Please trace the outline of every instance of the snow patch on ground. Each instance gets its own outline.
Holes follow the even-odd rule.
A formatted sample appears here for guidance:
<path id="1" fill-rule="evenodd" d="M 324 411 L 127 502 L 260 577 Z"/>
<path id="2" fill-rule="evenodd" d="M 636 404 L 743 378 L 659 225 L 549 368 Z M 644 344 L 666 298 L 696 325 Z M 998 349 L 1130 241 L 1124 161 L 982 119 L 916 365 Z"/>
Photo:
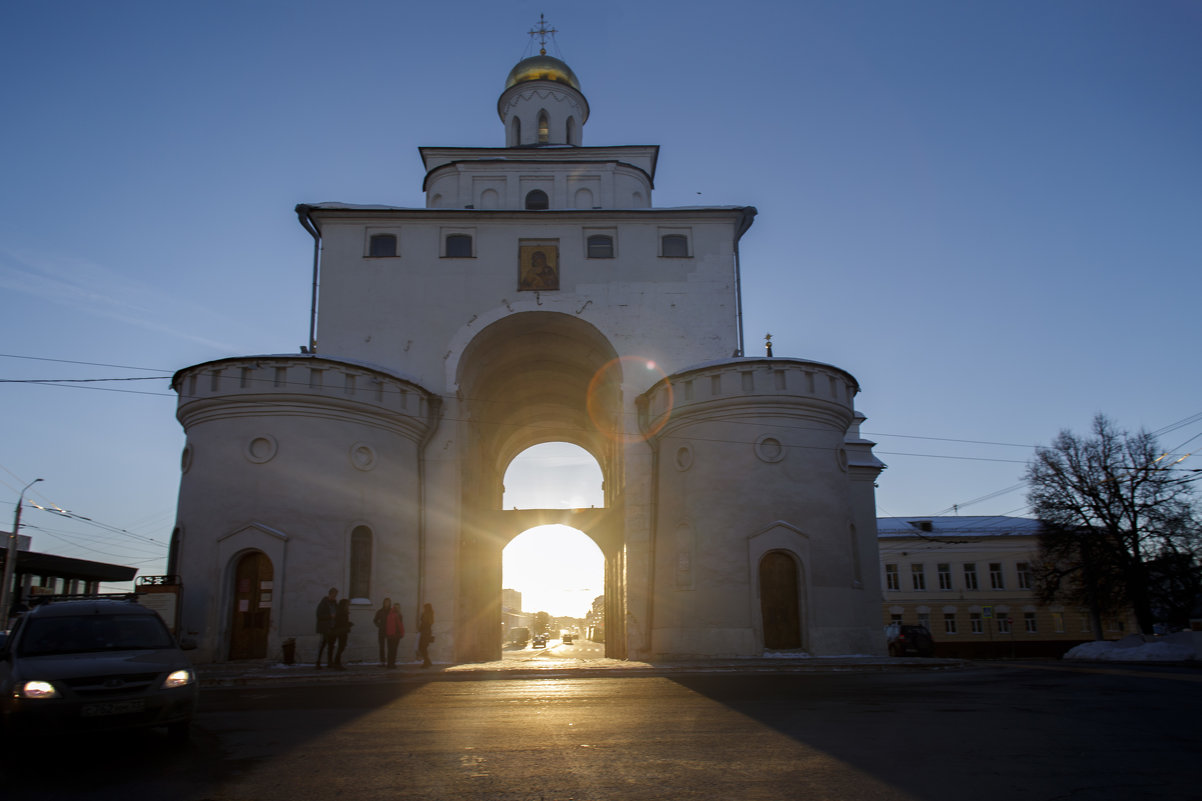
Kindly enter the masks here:
<path id="1" fill-rule="evenodd" d="M 1063 658 L 1067 660 L 1133 662 L 1171 662 L 1202 661 L 1202 632 L 1185 631 L 1161 637 L 1154 637 L 1143 635 L 1131 635 L 1117 641 L 1098 641 L 1081 644 L 1068 651 Z"/>

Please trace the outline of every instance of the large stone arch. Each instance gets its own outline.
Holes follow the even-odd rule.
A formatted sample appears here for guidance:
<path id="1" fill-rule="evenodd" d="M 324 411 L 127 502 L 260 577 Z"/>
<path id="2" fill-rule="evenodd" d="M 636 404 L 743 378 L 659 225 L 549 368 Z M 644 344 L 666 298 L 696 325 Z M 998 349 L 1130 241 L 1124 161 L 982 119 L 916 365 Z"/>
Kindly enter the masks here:
<path id="1" fill-rule="evenodd" d="M 458 362 L 455 382 L 459 389 L 462 527 L 459 554 L 456 655 L 462 662 L 500 659 L 502 645 L 500 601 L 502 550 L 515 536 L 534 526 L 562 522 L 589 535 L 601 549 L 606 563 L 607 656 L 625 656 L 624 614 L 621 604 L 624 582 L 623 557 L 621 448 L 593 421 L 621 419 L 623 400 L 619 356 L 607 338 L 593 326 L 571 315 L 555 312 L 528 311 L 510 315 L 488 325 L 467 344 Z M 557 440 L 582 447 L 596 459 L 602 473 L 605 508 L 585 510 L 503 510 L 503 476 L 510 461 L 528 447 Z"/>

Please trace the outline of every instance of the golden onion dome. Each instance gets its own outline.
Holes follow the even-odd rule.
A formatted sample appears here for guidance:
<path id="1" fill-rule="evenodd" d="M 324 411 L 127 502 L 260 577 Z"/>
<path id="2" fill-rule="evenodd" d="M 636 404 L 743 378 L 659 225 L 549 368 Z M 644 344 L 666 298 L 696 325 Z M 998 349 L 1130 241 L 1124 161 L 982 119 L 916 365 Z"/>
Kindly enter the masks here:
<path id="1" fill-rule="evenodd" d="M 505 88 L 506 90 L 520 83 L 539 80 L 545 80 L 563 83 L 579 91 L 580 87 L 578 80 L 571 69 L 562 60 L 543 54 L 524 59 L 514 66 L 507 78 Z"/>

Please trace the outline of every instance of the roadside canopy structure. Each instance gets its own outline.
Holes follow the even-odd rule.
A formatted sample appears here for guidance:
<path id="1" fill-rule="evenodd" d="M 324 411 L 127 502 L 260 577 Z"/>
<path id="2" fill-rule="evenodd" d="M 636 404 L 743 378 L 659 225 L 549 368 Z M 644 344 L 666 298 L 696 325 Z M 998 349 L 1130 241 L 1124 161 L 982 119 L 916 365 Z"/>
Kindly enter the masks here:
<path id="1" fill-rule="evenodd" d="M 137 573 L 137 568 L 27 551 L 17 551 L 14 572 L 14 586 L 12 596 L 17 604 L 28 601 L 31 596 L 45 593 L 62 594 L 91 594 L 97 592 L 100 583 L 132 581 Z M 0 566 L 7 555 L 0 550 Z"/>

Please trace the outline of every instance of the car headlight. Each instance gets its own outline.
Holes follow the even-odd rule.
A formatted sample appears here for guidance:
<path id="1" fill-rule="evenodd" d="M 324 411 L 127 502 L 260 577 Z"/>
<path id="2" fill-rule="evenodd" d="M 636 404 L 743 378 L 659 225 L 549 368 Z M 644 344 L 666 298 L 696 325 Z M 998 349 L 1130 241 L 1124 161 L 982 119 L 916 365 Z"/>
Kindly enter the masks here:
<path id="1" fill-rule="evenodd" d="M 188 669 L 180 669 L 172 672 L 167 676 L 162 685 L 163 689 L 186 686 L 195 682 L 195 676 L 192 670 Z"/>
<path id="2" fill-rule="evenodd" d="M 59 694 L 52 683 L 45 681 L 35 680 L 33 681 L 28 681 L 19 686 L 17 694 L 20 698 L 35 699 L 45 699 L 58 697 Z"/>

